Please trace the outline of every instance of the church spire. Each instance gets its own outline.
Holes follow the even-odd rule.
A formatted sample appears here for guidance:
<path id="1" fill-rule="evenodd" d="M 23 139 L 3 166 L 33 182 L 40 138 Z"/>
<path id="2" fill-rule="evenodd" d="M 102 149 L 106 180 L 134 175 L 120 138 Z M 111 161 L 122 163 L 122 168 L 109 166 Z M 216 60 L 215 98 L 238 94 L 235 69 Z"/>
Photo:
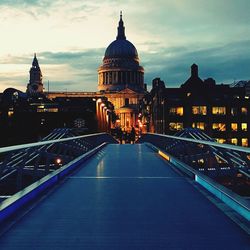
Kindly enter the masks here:
<path id="1" fill-rule="evenodd" d="M 43 89 L 42 74 L 35 52 L 31 68 L 30 69 L 30 78 L 29 82 L 27 86 L 27 93 L 32 96 L 41 93 L 43 93 Z"/>
<path id="2" fill-rule="evenodd" d="M 126 40 L 125 31 L 124 22 L 123 24 L 122 15 L 122 11 L 120 11 L 120 18 L 119 25 L 117 29 L 118 29 L 118 33 L 116 39 L 119 40 Z"/>
<path id="3" fill-rule="evenodd" d="M 194 64 L 191 66 L 191 77 L 196 78 L 200 77 L 197 75 L 199 75 L 198 72 L 198 65 Z"/>
<path id="4" fill-rule="evenodd" d="M 34 58 L 32 63 L 32 67 L 39 68 L 39 64 L 36 56 L 36 53 L 34 53 Z"/>

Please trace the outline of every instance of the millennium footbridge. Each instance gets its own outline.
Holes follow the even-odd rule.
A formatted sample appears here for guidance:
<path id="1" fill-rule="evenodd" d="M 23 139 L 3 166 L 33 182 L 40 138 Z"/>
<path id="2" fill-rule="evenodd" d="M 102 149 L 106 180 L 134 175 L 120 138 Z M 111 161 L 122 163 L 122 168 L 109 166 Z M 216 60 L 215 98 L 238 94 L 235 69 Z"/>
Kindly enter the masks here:
<path id="1" fill-rule="evenodd" d="M 250 244 L 249 235 L 250 231 L 249 224 L 250 217 L 249 208 L 249 169 L 250 149 L 237 146 L 216 143 L 203 132 L 191 129 L 187 129 L 174 136 L 151 134 L 143 134 L 135 144 L 121 144 L 109 134 L 103 133 L 88 135 L 78 135 L 68 129 L 56 129 L 40 142 L 0 148 L 0 249 L 7 249 L 249 249 Z M 231 185 L 234 180 L 239 180 L 239 185 Z"/>

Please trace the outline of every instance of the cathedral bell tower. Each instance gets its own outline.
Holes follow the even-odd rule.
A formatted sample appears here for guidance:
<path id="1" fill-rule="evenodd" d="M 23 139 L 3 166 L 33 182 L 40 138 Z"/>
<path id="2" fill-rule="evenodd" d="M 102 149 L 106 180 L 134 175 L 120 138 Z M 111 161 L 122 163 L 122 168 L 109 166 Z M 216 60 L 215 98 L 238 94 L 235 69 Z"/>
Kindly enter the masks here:
<path id="1" fill-rule="evenodd" d="M 30 74 L 30 78 L 29 82 L 27 86 L 27 90 L 26 92 L 30 95 L 34 95 L 38 94 L 43 93 L 43 92 L 42 73 L 37 59 L 36 54 L 34 54 L 34 58 L 32 63 L 32 67 L 31 67 L 29 72 Z"/>

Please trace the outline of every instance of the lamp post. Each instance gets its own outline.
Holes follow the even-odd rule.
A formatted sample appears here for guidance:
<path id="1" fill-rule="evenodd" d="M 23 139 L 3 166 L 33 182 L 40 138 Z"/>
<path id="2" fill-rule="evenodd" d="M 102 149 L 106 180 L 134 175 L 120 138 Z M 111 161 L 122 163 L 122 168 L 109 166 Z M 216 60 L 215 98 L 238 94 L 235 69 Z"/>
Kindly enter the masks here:
<path id="1" fill-rule="evenodd" d="M 101 131 L 101 117 L 100 106 L 102 102 L 101 98 L 100 98 L 96 100 L 96 112 L 98 127 L 98 131 Z"/>
<path id="2" fill-rule="evenodd" d="M 104 110 L 105 104 L 103 103 L 101 103 L 100 108 L 100 122 L 101 122 L 100 126 L 101 124 L 100 128 L 103 133 L 105 131 L 105 127 L 104 120 L 105 122 L 104 117 Z"/>
<path id="3" fill-rule="evenodd" d="M 162 103 L 162 113 L 163 111 L 162 118 L 163 120 L 162 125 L 163 129 L 162 127 L 162 134 L 165 134 L 165 103 L 164 98 L 161 103 Z"/>

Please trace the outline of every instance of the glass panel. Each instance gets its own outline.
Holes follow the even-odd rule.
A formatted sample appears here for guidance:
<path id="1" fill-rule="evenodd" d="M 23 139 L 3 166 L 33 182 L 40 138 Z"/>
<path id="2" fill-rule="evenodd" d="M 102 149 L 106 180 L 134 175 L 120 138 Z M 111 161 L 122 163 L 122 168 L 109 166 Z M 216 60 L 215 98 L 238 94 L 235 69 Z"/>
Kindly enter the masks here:
<path id="1" fill-rule="evenodd" d="M 169 123 L 169 129 L 172 131 L 178 131 L 183 129 L 183 123 L 176 123 L 172 122 L 174 123 Z"/>
<path id="2" fill-rule="evenodd" d="M 196 123 L 192 123 L 192 127 L 195 128 L 197 128 L 203 130 L 205 129 L 205 123 L 203 122 L 198 122 Z"/>
<path id="3" fill-rule="evenodd" d="M 233 131 L 237 131 L 238 129 L 238 124 L 236 123 L 231 123 L 231 130 Z"/>
<path id="4" fill-rule="evenodd" d="M 242 138 L 242 146 L 247 147 L 248 147 L 248 139 L 246 138 Z"/>
<path id="5" fill-rule="evenodd" d="M 172 115 L 184 116 L 183 115 L 183 107 L 174 107 L 170 108 L 169 114 L 170 113 Z"/>
<path id="6" fill-rule="evenodd" d="M 212 110 L 212 114 L 217 115 L 225 115 L 226 113 L 226 107 L 213 107 Z"/>
<path id="7" fill-rule="evenodd" d="M 192 113 L 196 115 L 206 115 L 207 113 L 207 107 L 205 106 L 193 106 L 192 109 Z"/>
<path id="8" fill-rule="evenodd" d="M 219 143 L 226 143 L 226 139 L 222 138 L 216 138 L 216 141 Z"/>
<path id="9" fill-rule="evenodd" d="M 226 131 L 226 124 L 224 123 L 213 123 L 212 125 L 212 129 L 218 131 Z"/>
<path id="10" fill-rule="evenodd" d="M 232 138 L 231 141 L 231 143 L 237 145 L 238 139 L 236 138 Z"/>
<path id="11" fill-rule="evenodd" d="M 246 107 L 242 107 L 241 109 L 241 113 L 244 115 L 247 115 L 247 108 Z"/>
<path id="12" fill-rule="evenodd" d="M 247 131 L 247 123 L 242 123 L 241 126 L 242 131 Z"/>

